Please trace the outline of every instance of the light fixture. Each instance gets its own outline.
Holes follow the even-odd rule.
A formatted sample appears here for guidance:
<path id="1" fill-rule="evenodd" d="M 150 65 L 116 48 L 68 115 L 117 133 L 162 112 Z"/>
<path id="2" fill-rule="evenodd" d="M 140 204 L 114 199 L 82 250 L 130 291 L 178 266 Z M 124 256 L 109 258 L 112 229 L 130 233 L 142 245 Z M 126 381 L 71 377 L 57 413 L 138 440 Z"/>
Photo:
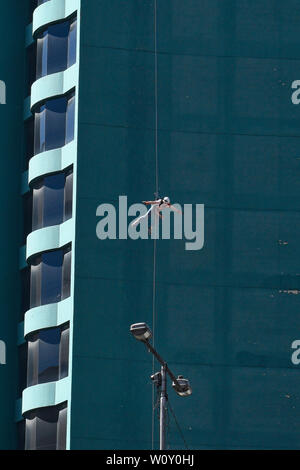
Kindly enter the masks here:
<path id="1" fill-rule="evenodd" d="M 188 380 L 181 375 L 180 374 L 177 378 L 170 369 L 165 361 L 159 354 L 149 340 L 152 336 L 152 332 L 146 323 L 142 323 L 138 323 L 130 325 L 130 332 L 139 341 L 143 342 L 149 352 L 152 353 L 161 366 L 161 371 L 151 375 L 151 380 L 156 387 L 160 395 L 160 440 L 160 450 L 165 450 L 166 446 L 166 439 L 167 417 L 166 418 L 168 400 L 167 389 L 167 374 L 172 381 L 172 386 L 178 395 L 182 397 L 188 396 L 192 394 L 192 389 Z"/>
<path id="2" fill-rule="evenodd" d="M 146 342 L 152 337 L 152 333 L 150 329 L 147 324 L 143 322 L 144 323 L 140 323 L 132 324 L 130 327 L 130 331 L 135 338 L 135 339 Z"/>
<path id="3" fill-rule="evenodd" d="M 184 397 L 188 396 L 192 394 L 192 389 L 188 380 L 189 379 L 185 379 L 182 375 L 179 375 L 177 379 L 177 383 L 173 382 L 172 385 L 172 386 L 178 395 Z"/>

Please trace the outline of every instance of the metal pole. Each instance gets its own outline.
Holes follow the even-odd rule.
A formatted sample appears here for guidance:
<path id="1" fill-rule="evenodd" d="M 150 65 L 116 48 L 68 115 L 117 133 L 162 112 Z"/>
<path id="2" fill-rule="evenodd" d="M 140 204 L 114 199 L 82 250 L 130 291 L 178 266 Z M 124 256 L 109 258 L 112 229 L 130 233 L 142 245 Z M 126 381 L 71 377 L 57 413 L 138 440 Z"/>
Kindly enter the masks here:
<path id="1" fill-rule="evenodd" d="M 165 450 L 166 432 L 166 421 L 167 399 L 167 384 L 166 365 L 162 365 L 161 368 L 161 385 L 160 406 L 160 450 Z"/>
<path id="2" fill-rule="evenodd" d="M 161 365 L 165 367 L 165 370 L 169 375 L 172 381 L 180 388 L 180 386 L 177 380 L 177 379 L 169 368 L 167 364 L 163 359 L 153 347 L 149 341 L 144 341 L 144 343 L 146 347 L 156 358 Z"/>

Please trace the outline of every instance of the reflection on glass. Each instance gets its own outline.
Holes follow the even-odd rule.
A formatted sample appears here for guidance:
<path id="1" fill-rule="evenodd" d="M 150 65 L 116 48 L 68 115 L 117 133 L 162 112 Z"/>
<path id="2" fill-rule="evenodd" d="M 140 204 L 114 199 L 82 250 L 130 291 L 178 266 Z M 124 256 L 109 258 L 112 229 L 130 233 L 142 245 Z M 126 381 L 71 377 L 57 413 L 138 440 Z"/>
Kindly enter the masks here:
<path id="1" fill-rule="evenodd" d="M 50 25 L 46 30 L 41 33 L 37 40 L 37 65 L 36 80 L 46 75 L 63 71 L 65 70 L 76 62 L 77 23 L 76 18 L 74 19 Z"/>
<path id="2" fill-rule="evenodd" d="M 39 384 L 56 381 L 68 376 L 69 348 L 69 326 L 68 324 L 64 326 L 46 329 L 30 335 L 28 339 L 27 379 L 27 387 Z"/>
<path id="3" fill-rule="evenodd" d="M 71 251 L 69 250 L 64 253 L 63 269 L 62 278 L 62 300 L 70 296 L 71 280 Z"/>
<path id="4" fill-rule="evenodd" d="M 44 178 L 44 211 L 43 215 L 44 221 L 44 226 L 57 225 L 63 221 L 64 203 L 64 197 L 65 175 L 64 173 L 58 173 Z"/>
<path id="5" fill-rule="evenodd" d="M 35 111 L 35 123 L 34 146 L 34 152 L 35 154 L 64 146 L 67 143 L 74 139 L 75 106 L 75 102 L 74 93 L 69 94 L 71 95 L 49 100 Z"/>
<path id="6" fill-rule="evenodd" d="M 61 335 L 60 344 L 59 359 L 60 357 L 59 364 L 59 380 L 68 376 L 69 352 L 69 325 L 66 325 L 66 326 L 62 328 Z"/>
<path id="7" fill-rule="evenodd" d="M 67 104 L 67 99 L 64 97 L 60 98 L 54 99 L 47 101 L 46 120 L 45 145 L 45 149 L 49 150 L 61 147 L 66 144 L 66 134 L 65 127 Z"/>
<path id="8" fill-rule="evenodd" d="M 47 330 L 43 330 L 39 332 L 39 343 L 38 366 L 38 383 L 52 382 L 58 380 L 59 354 L 60 332 L 60 328 L 52 328 Z"/>
<path id="9" fill-rule="evenodd" d="M 68 67 L 72 66 L 76 61 L 76 53 L 77 33 L 77 18 L 75 18 L 72 22 L 70 26 L 69 38 L 68 49 Z"/>
<path id="10" fill-rule="evenodd" d="M 41 179 L 35 182 L 33 188 L 33 204 L 32 227 L 33 231 L 41 228 L 60 224 L 72 217 L 72 202 L 73 172 L 72 168 L 69 170 L 54 174 Z"/>
<path id="11" fill-rule="evenodd" d="M 25 446 L 25 450 L 66 450 L 67 407 L 66 403 L 58 406 L 47 407 L 34 410 L 27 414 L 26 421 Z"/>
<path id="12" fill-rule="evenodd" d="M 41 296 L 43 304 L 48 304 L 57 302 L 61 300 L 62 265 L 63 265 L 63 250 L 55 250 L 55 251 L 43 253 L 42 258 L 42 275 Z"/>
<path id="13" fill-rule="evenodd" d="M 31 260 L 31 274 L 30 297 L 30 306 L 31 308 L 46 304 L 55 303 L 69 296 L 70 296 L 71 257 L 70 246 L 68 248 L 46 252 L 36 258 Z"/>
<path id="14" fill-rule="evenodd" d="M 73 169 L 70 169 L 66 176 L 65 190 L 64 197 L 64 222 L 72 217 L 73 187 Z"/>
<path id="15" fill-rule="evenodd" d="M 57 430 L 57 450 L 65 450 L 66 448 L 66 440 L 67 420 L 67 407 L 65 407 L 60 410 L 59 415 Z"/>
<path id="16" fill-rule="evenodd" d="M 74 138 L 75 115 L 75 98 L 74 94 L 72 95 L 68 101 L 67 107 L 66 120 L 66 143 L 67 143 L 71 142 Z"/>
<path id="17" fill-rule="evenodd" d="M 31 264 L 31 269 L 30 292 L 30 307 L 33 308 L 37 306 L 41 305 L 41 266 L 42 268 L 41 261 L 41 257 L 39 256 L 34 259 Z"/>

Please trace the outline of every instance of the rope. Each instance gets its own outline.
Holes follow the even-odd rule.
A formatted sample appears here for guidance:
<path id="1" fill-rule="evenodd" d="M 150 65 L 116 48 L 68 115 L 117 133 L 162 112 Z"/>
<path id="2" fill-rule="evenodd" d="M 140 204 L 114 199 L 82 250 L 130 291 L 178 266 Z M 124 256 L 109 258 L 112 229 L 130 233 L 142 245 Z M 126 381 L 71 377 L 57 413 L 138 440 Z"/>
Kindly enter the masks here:
<path id="1" fill-rule="evenodd" d="M 156 184 L 155 193 L 157 199 L 159 196 L 159 186 L 158 163 L 158 71 L 157 48 L 157 0 L 154 0 L 154 44 L 155 72 L 154 83 L 155 81 L 155 158 L 155 166 Z"/>
<path id="2" fill-rule="evenodd" d="M 155 86 L 154 84 L 155 104 L 155 194 L 156 200 L 158 197 L 159 186 L 158 163 L 158 81 L 157 46 L 157 0 L 154 0 L 154 78 Z M 153 248 L 153 285 L 152 308 L 152 321 L 153 343 L 153 347 L 155 347 L 155 335 L 156 313 L 156 255 L 157 241 L 155 237 Z M 152 451 L 154 448 L 154 430 L 155 408 L 155 403 L 154 405 L 155 397 L 155 386 L 153 383 L 152 392 Z M 155 360 L 153 355 L 152 364 L 152 374 L 154 374 L 155 364 Z"/>
<path id="3" fill-rule="evenodd" d="M 170 401 L 168 401 L 168 406 L 172 414 L 176 425 L 180 435 L 182 439 L 187 450 L 189 450 L 187 443 L 184 436 L 183 431 L 182 431 L 175 414 L 171 406 Z"/>

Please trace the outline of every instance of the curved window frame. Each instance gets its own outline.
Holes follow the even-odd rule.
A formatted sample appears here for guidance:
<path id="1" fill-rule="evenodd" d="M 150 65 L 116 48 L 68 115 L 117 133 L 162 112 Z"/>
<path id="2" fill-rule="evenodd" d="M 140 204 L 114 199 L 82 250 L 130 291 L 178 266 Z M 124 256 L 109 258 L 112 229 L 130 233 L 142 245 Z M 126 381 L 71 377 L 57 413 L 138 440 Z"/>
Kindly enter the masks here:
<path id="1" fill-rule="evenodd" d="M 73 90 L 65 95 L 50 99 L 41 104 L 34 112 L 34 155 L 47 151 L 63 147 L 65 145 L 74 140 L 75 126 L 75 90 Z"/>
<path id="2" fill-rule="evenodd" d="M 66 450 L 67 418 L 67 402 L 65 402 L 60 405 L 41 408 L 36 409 L 26 414 L 25 435 L 25 450 Z"/>
<path id="3" fill-rule="evenodd" d="M 73 15 L 72 17 L 50 25 L 39 34 L 36 41 L 36 80 L 54 73 L 62 72 L 66 70 L 76 63 L 77 55 L 77 15 Z"/>
<path id="4" fill-rule="evenodd" d="M 73 191 L 73 167 L 70 168 L 62 172 L 51 174 L 34 182 L 32 186 L 33 197 L 32 200 L 32 231 L 51 226 L 58 225 L 68 220 L 72 217 Z"/>
<path id="5" fill-rule="evenodd" d="M 28 343 L 27 356 L 27 387 L 33 386 L 38 384 L 47 383 L 63 379 L 68 376 L 69 370 L 69 342 L 70 328 L 69 323 L 64 324 L 64 325 L 39 331 L 29 335 L 27 339 Z"/>
<path id="6" fill-rule="evenodd" d="M 30 308 L 34 308 L 40 306 L 59 302 L 71 296 L 71 266 L 72 252 L 71 245 L 67 245 L 66 247 L 59 249 L 46 252 L 31 259 L 30 263 L 31 267 L 30 292 Z"/>

